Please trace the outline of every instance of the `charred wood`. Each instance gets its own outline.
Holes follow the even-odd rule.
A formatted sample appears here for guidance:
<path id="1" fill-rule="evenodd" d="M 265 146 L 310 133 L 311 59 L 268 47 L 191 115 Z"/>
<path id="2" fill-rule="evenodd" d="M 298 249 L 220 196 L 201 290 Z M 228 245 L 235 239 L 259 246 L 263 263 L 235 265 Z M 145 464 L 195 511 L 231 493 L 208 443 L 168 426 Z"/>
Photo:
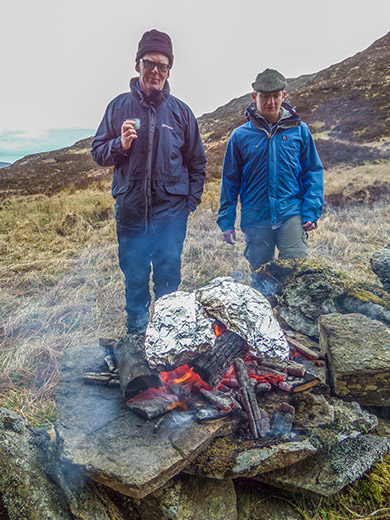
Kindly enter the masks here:
<path id="1" fill-rule="evenodd" d="M 250 427 L 254 438 L 265 437 L 269 430 L 269 418 L 267 413 L 263 410 L 259 408 L 255 394 L 244 362 L 242 359 L 239 358 L 234 360 L 234 366 L 237 380 L 239 384 L 242 401 L 243 406 L 248 416 Z"/>
<path id="2" fill-rule="evenodd" d="M 117 341 L 118 340 L 114 339 L 99 338 L 99 344 L 101 347 L 108 348 L 113 348 L 115 344 Z"/>
<path id="3" fill-rule="evenodd" d="M 179 400 L 176 395 L 162 392 L 154 392 L 155 388 L 145 392 L 141 395 L 139 395 L 127 400 L 127 406 L 136 413 L 146 420 L 150 420 L 166 413 L 177 406 Z"/>
<path id="4" fill-rule="evenodd" d="M 205 423 L 212 422 L 223 419 L 229 415 L 230 415 L 231 411 L 223 411 L 216 408 L 212 406 L 208 407 L 201 407 L 196 410 L 195 415 L 197 422 L 201 423 Z"/>
<path id="5" fill-rule="evenodd" d="M 224 376 L 236 358 L 244 357 L 248 350 L 247 342 L 236 333 L 227 330 L 216 338 L 214 345 L 200 356 L 197 357 L 191 365 L 196 373 L 208 384 L 214 387 L 218 385 L 222 380 Z"/>
<path id="6" fill-rule="evenodd" d="M 116 342 L 113 348 L 113 352 L 117 366 L 119 371 L 120 385 L 122 393 L 125 399 L 128 399 L 151 388 L 160 386 L 160 378 L 158 373 L 150 368 L 145 359 L 144 348 L 144 341 L 142 337 L 126 336 Z"/>
<path id="7" fill-rule="evenodd" d="M 297 340 L 290 337 L 286 338 L 290 346 L 294 348 L 296 352 L 297 352 L 303 356 L 310 360 L 316 360 L 320 358 L 320 354 L 319 353 L 297 341 Z"/>
<path id="8" fill-rule="evenodd" d="M 295 393 L 300 392 L 307 390 L 316 386 L 321 382 L 319 378 L 315 375 L 308 372 L 307 371 L 302 378 L 294 379 L 291 381 L 285 381 L 278 384 L 279 388 L 284 391 L 289 392 Z"/>
<path id="9" fill-rule="evenodd" d="M 88 372 L 83 374 L 83 382 L 86 384 L 96 384 L 110 386 L 110 382 L 113 380 L 117 381 L 119 384 L 119 380 L 118 377 L 113 374 L 109 372 Z"/>
<path id="10" fill-rule="evenodd" d="M 104 357 L 104 360 L 109 370 L 109 371 L 114 373 L 115 371 L 118 372 L 115 362 L 114 357 L 109 354 Z"/>
<path id="11" fill-rule="evenodd" d="M 255 393 L 257 394 L 261 394 L 267 392 L 268 392 L 271 390 L 272 386 L 270 383 L 266 382 L 258 382 L 255 387 Z"/>
<path id="12" fill-rule="evenodd" d="M 214 391 L 210 391 L 205 389 L 201 389 L 200 392 L 205 399 L 212 405 L 218 409 L 224 411 L 230 411 L 234 408 L 241 409 L 240 404 L 229 394 L 222 392 Z"/>

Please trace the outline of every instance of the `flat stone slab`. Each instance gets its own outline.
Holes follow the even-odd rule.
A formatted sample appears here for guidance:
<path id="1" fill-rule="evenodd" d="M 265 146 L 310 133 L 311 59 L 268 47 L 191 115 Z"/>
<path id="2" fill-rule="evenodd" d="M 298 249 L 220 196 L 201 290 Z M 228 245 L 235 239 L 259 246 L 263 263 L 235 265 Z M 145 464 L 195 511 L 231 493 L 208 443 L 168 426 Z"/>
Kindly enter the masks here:
<path id="1" fill-rule="evenodd" d="M 236 458 L 236 463 L 231 472 L 232 477 L 253 477 L 274 470 L 292 465 L 316 453 L 317 449 L 307 440 L 300 442 L 287 442 L 273 446 L 245 451 L 238 454 Z"/>
<path id="2" fill-rule="evenodd" d="M 361 314 L 341 314 L 335 313 L 320 317 L 319 321 L 320 343 L 327 352 L 331 384 L 334 394 L 345 400 L 355 401 L 368 406 L 390 406 L 390 328 L 381 322 L 367 317 Z"/>
<path id="3" fill-rule="evenodd" d="M 371 468 L 375 462 L 386 454 L 390 449 L 390 440 L 384 438 L 368 435 L 361 435 L 354 438 L 349 438 L 340 444 L 334 447 L 327 453 L 319 453 L 287 468 L 277 470 L 266 473 L 255 478 L 266 484 L 296 492 L 301 492 L 311 495 L 329 497 L 355 481 Z"/>
<path id="4" fill-rule="evenodd" d="M 131 497 L 141 498 L 160 487 L 184 468 L 197 455 L 204 450 L 215 436 L 230 433 L 237 423 L 233 417 L 207 424 L 199 424 L 194 421 L 184 412 L 172 412 L 151 421 L 146 421 L 138 416 L 127 407 L 118 388 L 111 388 L 104 386 L 83 384 L 82 374 L 91 371 L 99 371 L 104 365 L 105 349 L 96 344 L 85 346 L 78 346 L 66 351 L 62 362 L 59 385 L 57 391 L 56 398 L 58 417 L 56 428 L 60 459 L 72 464 L 92 479 Z"/>

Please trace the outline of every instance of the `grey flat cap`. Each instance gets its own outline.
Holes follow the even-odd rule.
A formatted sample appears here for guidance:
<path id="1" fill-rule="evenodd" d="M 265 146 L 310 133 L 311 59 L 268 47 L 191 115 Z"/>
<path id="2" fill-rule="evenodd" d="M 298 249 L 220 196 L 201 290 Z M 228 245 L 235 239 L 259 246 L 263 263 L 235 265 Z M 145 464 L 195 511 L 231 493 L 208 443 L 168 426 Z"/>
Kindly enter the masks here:
<path id="1" fill-rule="evenodd" d="M 286 78 L 282 74 L 275 70 L 266 68 L 263 72 L 258 74 L 254 83 L 252 83 L 252 87 L 254 91 L 263 92 L 274 92 L 284 90 L 287 85 Z"/>

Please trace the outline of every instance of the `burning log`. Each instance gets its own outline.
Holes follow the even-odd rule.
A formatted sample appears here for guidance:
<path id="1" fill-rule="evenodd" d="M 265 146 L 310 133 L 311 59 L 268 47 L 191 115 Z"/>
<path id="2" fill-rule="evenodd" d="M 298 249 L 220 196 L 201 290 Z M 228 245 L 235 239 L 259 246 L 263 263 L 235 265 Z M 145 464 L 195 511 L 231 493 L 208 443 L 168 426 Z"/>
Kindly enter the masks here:
<path id="1" fill-rule="evenodd" d="M 273 360 L 265 360 L 261 359 L 261 367 L 264 367 L 275 370 L 283 375 L 285 373 L 296 376 L 301 377 L 305 374 L 306 368 L 303 364 L 297 363 L 291 360 L 285 362 L 281 362 Z"/>
<path id="2" fill-rule="evenodd" d="M 214 387 L 218 385 L 222 380 L 235 359 L 245 356 L 249 349 L 246 341 L 237 334 L 230 331 L 226 330 L 216 338 L 214 345 L 195 360 L 191 365 L 196 373 L 207 383 Z"/>
<path id="3" fill-rule="evenodd" d="M 243 360 L 239 358 L 234 360 L 234 366 L 237 380 L 240 386 L 240 392 L 242 399 L 244 408 L 248 416 L 250 427 L 254 438 L 265 437 L 268 432 L 270 431 L 268 414 L 258 406 L 257 400 L 252 386 Z"/>
<path id="4" fill-rule="evenodd" d="M 165 388 L 158 389 L 152 388 L 142 393 L 127 400 L 127 406 L 136 413 L 146 420 L 150 420 L 164 414 L 177 407 L 184 407 L 179 401 L 179 398 L 175 395 L 167 392 Z"/>
<path id="5" fill-rule="evenodd" d="M 152 370 L 146 362 L 144 352 L 144 343 L 142 337 L 134 338 L 130 336 L 126 336 L 115 343 L 113 350 L 117 366 L 118 366 L 121 390 L 123 395 L 126 400 L 134 396 L 151 388 L 160 386 L 160 378 L 157 372 Z"/>

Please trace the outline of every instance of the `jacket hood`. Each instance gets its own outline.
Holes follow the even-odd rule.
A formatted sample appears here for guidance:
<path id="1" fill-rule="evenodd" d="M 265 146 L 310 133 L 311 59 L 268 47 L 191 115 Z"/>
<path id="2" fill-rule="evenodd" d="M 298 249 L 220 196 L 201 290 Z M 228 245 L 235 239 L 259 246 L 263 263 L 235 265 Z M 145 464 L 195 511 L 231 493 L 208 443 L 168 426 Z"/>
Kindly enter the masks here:
<path id="1" fill-rule="evenodd" d="M 301 119 L 294 108 L 285 101 L 281 104 L 282 114 L 281 118 L 274 125 L 281 125 L 286 123 L 290 123 L 299 124 Z M 256 104 L 252 101 L 248 107 L 246 111 L 245 116 L 248 121 L 252 121 L 257 126 L 265 127 L 269 130 L 269 124 L 264 117 L 258 114 Z"/>
<path id="2" fill-rule="evenodd" d="M 163 90 L 159 91 L 160 90 L 154 90 L 149 97 L 147 96 L 138 85 L 139 77 L 135 77 L 130 80 L 130 89 L 131 93 L 135 95 L 138 98 L 139 102 L 145 101 L 148 105 L 152 103 L 158 106 L 169 97 L 170 93 L 170 87 L 168 81 L 165 82 Z"/>

